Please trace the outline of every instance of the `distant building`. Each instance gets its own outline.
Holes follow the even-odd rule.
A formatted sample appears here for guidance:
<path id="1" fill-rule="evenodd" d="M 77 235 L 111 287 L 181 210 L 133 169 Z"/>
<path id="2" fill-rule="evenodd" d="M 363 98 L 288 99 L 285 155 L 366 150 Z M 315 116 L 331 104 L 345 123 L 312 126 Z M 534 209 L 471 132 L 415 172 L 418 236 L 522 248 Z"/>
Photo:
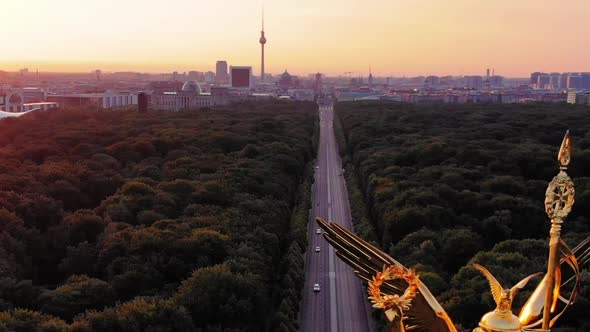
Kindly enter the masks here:
<path id="1" fill-rule="evenodd" d="M 29 111 L 40 110 L 44 111 L 46 110 L 55 109 L 59 107 L 59 104 L 56 102 L 39 102 L 37 103 L 27 103 L 23 104 L 23 111 L 27 112 Z"/>
<path id="2" fill-rule="evenodd" d="M 464 85 L 466 88 L 475 89 L 481 89 L 483 86 L 483 80 L 482 76 L 464 76 Z"/>
<path id="3" fill-rule="evenodd" d="M 47 101 L 55 102 L 59 103 L 62 107 L 79 107 L 93 109 L 105 109 L 118 108 L 133 105 L 137 105 L 137 94 L 107 91 L 103 93 L 73 94 L 65 94 L 47 95 Z"/>
<path id="4" fill-rule="evenodd" d="M 230 66 L 230 77 L 231 87 L 236 88 L 245 88 L 249 89 L 252 85 L 252 66 Z"/>
<path id="5" fill-rule="evenodd" d="M 503 87 L 503 77 L 498 75 L 494 75 L 490 77 L 489 80 L 490 87 L 496 88 L 500 88 Z"/>
<path id="6" fill-rule="evenodd" d="M 536 89 L 539 81 L 539 77 L 540 77 L 542 73 L 538 72 L 533 72 L 535 73 L 531 73 L 530 78 L 530 84 L 531 88 L 532 88 Z"/>
<path id="7" fill-rule="evenodd" d="M 228 67 L 227 62 L 221 60 L 216 62 L 216 75 L 215 79 L 216 83 L 222 84 L 226 84 L 229 82 Z"/>
<path id="8" fill-rule="evenodd" d="M 545 73 L 541 73 L 541 74 L 538 78 L 537 87 L 535 88 L 540 89 L 551 89 L 551 78 L 549 74 Z"/>
<path id="9" fill-rule="evenodd" d="M 292 87 L 296 84 L 295 83 L 292 75 L 289 74 L 287 70 L 285 70 L 278 81 L 278 85 L 283 88 L 287 88 Z"/>
<path id="10" fill-rule="evenodd" d="M 57 102 L 47 102 L 43 101 L 39 102 L 30 102 L 32 103 L 25 102 L 24 91 L 26 89 L 14 89 L 16 90 L 7 91 L 0 94 L 0 111 L 12 113 L 26 112 L 32 110 L 46 110 L 50 109 L 57 108 L 60 106 Z"/>
<path id="11" fill-rule="evenodd" d="M 567 99 L 567 103 L 571 104 L 575 104 L 590 105 L 590 91 L 584 90 L 577 91 L 575 90 L 570 90 L 572 91 L 568 91 Z"/>
<path id="12" fill-rule="evenodd" d="M 530 88 L 537 90 L 552 90 L 565 89 L 569 87 L 569 82 L 570 78 L 574 76 L 573 74 L 553 72 L 554 73 L 535 72 L 531 74 L 530 84 Z M 578 84 L 576 82 L 574 85 Z"/>
<path id="13" fill-rule="evenodd" d="M 586 72 L 580 74 L 581 78 L 581 89 L 590 89 L 590 73 Z"/>
<path id="14" fill-rule="evenodd" d="M 318 72 L 319 73 L 315 74 L 315 78 L 314 89 L 317 94 L 318 94 L 321 92 L 322 84 L 322 74 Z"/>
<path id="15" fill-rule="evenodd" d="M 558 88 L 559 90 L 559 83 L 561 74 L 556 72 L 552 72 L 554 73 L 550 73 L 550 81 L 551 89 L 557 90 Z"/>
<path id="16" fill-rule="evenodd" d="M 149 88 L 154 94 L 161 93 L 167 91 L 175 91 L 180 90 L 183 84 L 183 82 L 175 81 L 153 81 L 149 83 Z"/>
<path id="17" fill-rule="evenodd" d="M 27 88 L 9 89 L 2 93 L 5 99 L 1 106 L 5 106 L 5 111 L 12 112 L 21 112 L 23 104 L 34 103 L 40 103 L 46 101 L 46 93 L 43 89 L 34 87 L 25 87 Z"/>
<path id="18" fill-rule="evenodd" d="M 582 78 L 580 74 L 576 73 L 571 73 L 568 75 L 567 84 L 567 88 L 570 89 L 581 89 L 582 87 Z"/>
<path id="19" fill-rule="evenodd" d="M 430 75 L 432 76 L 427 76 L 424 82 L 426 88 L 435 88 L 439 86 L 440 84 L 440 79 L 438 76 Z"/>
<path id="20" fill-rule="evenodd" d="M 224 87 L 211 87 L 211 94 L 203 93 L 199 84 L 194 81 L 186 81 L 179 90 L 154 92 L 151 97 L 151 106 L 153 109 L 174 110 L 193 109 L 205 107 L 214 107 L 228 104 L 230 100 L 228 89 Z"/>
<path id="21" fill-rule="evenodd" d="M 300 89 L 294 88 L 296 89 L 288 89 L 287 91 L 287 95 L 289 95 L 292 99 L 296 100 L 309 101 L 313 101 L 315 96 L 314 91 L 315 90 L 309 89 Z"/>
<path id="22" fill-rule="evenodd" d="M 215 83 L 215 72 L 211 71 L 208 71 L 204 73 L 204 79 L 205 83 Z"/>
<path id="23" fill-rule="evenodd" d="M 34 87 L 27 87 L 22 89 L 23 99 L 24 97 L 24 103 L 37 103 L 44 102 L 46 99 L 47 94 L 46 93 L 43 89 Z"/>
<path id="24" fill-rule="evenodd" d="M 190 80 L 194 80 L 198 82 L 204 82 L 205 78 L 204 73 L 197 71 L 189 71 L 188 75 L 188 79 Z"/>
<path id="25" fill-rule="evenodd" d="M 559 82 L 558 87 L 560 89 L 566 89 L 568 88 L 567 84 L 570 73 L 562 73 L 559 78 Z"/>

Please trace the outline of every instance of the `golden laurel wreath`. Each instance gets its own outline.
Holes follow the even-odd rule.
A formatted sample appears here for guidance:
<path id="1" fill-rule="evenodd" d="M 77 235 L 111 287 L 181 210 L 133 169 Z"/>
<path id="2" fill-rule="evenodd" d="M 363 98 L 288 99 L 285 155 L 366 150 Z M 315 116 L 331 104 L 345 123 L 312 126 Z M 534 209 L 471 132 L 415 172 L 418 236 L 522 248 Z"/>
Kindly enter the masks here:
<path id="1" fill-rule="evenodd" d="M 415 298 L 419 285 L 419 280 L 418 276 L 414 270 L 395 266 L 384 267 L 383 272 L 378 272 L 369 283 L 368 288 L 369 298 L 373 304 L 373 307 L 388 311 L 392 309 L 397 309 L 388 316 L 392 320 L 399 314 L 401 315 L 403 311 L 407 311 L 411 305 L 411 301 Z M 408 283 L 408 287 L 402 295 L 381 295 L 381 287 L 385 281 L 401 279 Z"/>

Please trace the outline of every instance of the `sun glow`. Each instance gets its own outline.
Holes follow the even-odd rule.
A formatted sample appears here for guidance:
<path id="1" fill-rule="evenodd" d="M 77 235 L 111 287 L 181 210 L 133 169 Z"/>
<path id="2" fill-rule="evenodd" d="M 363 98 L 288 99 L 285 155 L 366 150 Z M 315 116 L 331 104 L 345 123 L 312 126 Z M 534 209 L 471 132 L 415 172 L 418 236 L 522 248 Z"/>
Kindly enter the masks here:
<path id="1" fill-rule="evenodd" d="M 441 1 L 431 0 L 398 1 L 312 0 L 271 0 L 264 3 L 266 15 L 266 72 L 280 73 L 286 68 L 295 73 L 322 71 L 333 74 L 347 72 L 366 73 L 370 65 L 376 75 L 457 74 L 482 73 L 485 68 L 495 68 L 497 73 L 507 76 L 525 76 L 533 70 L 556 71 L 583 71 L 590 55 L 590 48 L 585 41 L 590 29 L 584 22 L 590 5 L 584 0 L 569 1 L 566 5 L 556 2 L 527 0 L 515 1 L 504 0 L 480 2 L 464 0 Z M 94 69 L 159 71 L 182 70 L 211 70 L 216 60 L 225 59 L 234 65 L 253 65 L 256 73 L 259 60 L 260 0 L 191 1 L 187 0 L 152 1 L 126 0 L 90 0 L 82 2 L 69 0 L 4 0 L 0 12 L 0 23 L 4 45 L 0 59 L 0 69 L 13 70 L 22 67 L 38 67 L 44 70 L 84 71 Z"/>

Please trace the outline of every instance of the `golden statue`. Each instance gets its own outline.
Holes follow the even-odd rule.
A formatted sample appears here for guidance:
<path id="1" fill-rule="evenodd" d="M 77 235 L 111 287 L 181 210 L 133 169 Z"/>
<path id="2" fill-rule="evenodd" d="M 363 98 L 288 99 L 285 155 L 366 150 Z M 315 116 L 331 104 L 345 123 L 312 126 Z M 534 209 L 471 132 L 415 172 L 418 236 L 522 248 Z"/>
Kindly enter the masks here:
<path id="1" fill-rule="evenodd" d="M 512 313 L 512 302 L 519 290 L 525 287 L 528 282 L 533 278 L 543 274 L 541 273 L 534 274 L 525 278 L 510 289 L 504 289 L 492 274 L 484 267 L 478 264 L 473 264 L 474 268 L 480 271 L 486 278 L 489 282 L 493 298 L 497 306 L 495 310 L 483 316 L 479 324 L 479 328 L 474 329 L 475 332 L 485 332 L 499 330 L 500 326 L 502 331 L 522 331 L 522 325 L 518 317 Z"/>
<path id="2" fill-rule="evenodd" d="M 523 288 L 531 279 L 543 273 L 534 274 L 525 278 L 510 289 L 504 289 L 488 270 L 480 265 L 474 264 L 475 268 L 484 274 L 489 282 L 492 294 L 497 306 L 495 310 L 484 315 L 473 332 L 496 332 L 549 331 L 556 321 L 575 300 L 580 284 L 580 264 L 590 263 L 590 236 L 572 250 L 560 239 L 561 225 L 571 210 L 574 200 L 574 186 L 566 171 L 571 158 L 569 130 L 565 136 L 558 155 L 560 171 L 547 188 L 545 203 L 545 209 L 551 221 L 549 259 L 546 273 L 517 316 L 512 311 L 512 302 L 518 291 Z M 333 222 L 328 223 L 319 217 L 315 219 L 324 231 L 324 237 L 335 249 L 338 257 L 351 266 L 359 277 L 368 283 L 369 299 L 375 308 L 382 309 L 385 313 L 390 331 L 394 332 L 417 331 L 444 332 L 457 332 L 456 327 L 449 316 L 421 280 L 416 272 L 407 268 L 391 257 L 346 229 Z M 562 269 L 568 267 L 572 270 L 572 277 L 562 281 Z M 562 287 L 567 285 L 570 290 L 569 295 L 562 294 Z"/>

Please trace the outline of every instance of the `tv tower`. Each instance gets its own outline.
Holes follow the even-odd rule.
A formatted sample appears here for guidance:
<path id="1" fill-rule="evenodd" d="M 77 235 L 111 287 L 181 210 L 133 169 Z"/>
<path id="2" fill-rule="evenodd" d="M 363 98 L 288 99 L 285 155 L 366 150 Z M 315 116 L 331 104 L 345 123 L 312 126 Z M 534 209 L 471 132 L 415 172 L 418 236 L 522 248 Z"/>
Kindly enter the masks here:
<path id="1" fill-rule="evenodd" d="M 264 67 L 265 63 L 264 54 L 264 47 L 266 43 L 266 40 L 264 30 L 264 6 L 262 9 L 262 25 L 261 36 L 259 40 L 259 41 L 261 45 L 261 82 L 264 82 L 265 74 Z"/>

